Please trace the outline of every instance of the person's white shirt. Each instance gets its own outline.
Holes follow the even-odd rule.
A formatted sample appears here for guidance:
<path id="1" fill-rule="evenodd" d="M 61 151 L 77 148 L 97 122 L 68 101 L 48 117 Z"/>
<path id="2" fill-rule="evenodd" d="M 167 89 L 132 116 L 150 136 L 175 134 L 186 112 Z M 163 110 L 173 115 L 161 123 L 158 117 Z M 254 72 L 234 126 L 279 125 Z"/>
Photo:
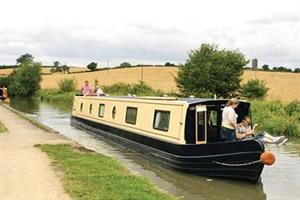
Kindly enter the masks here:
<path id="1" fill-rule="evenodd" d="M 231 125 L 233 124 L 237 124 L 237 119 L 238 115 L 236 114 L 234 109 L 230 106 L 226 106 L 223 110 L 222 115 L 222 126 L 230 129 L 235 129 L 235 127 Z"/>
<path id="2" fill-rule="evenodd" d="M 104 92 L 99 88 L 97 88 L 96 92 L 96 96 L 99 96 L 104 95 Z"/>

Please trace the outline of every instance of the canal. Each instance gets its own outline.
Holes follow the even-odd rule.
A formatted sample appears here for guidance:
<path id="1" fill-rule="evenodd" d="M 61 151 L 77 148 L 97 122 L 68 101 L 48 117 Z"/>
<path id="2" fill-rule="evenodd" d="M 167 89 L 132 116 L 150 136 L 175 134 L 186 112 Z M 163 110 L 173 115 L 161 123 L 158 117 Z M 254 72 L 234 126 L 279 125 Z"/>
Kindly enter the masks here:
<path id="1" fill-rule="evenodd" d="M 266 166 L 262 174 L 262 182 L 257 185 L 242 182 L 202 177 L 183 173 L 169 169 L 163 167 L 145 159 L 140 155 L 114 143 L 109 142 L 101 137 L 77 128 L 70 126 L 70 112 L 65 111 L 57 106 L 53 106 L 35 99 L 11 99 L 11 105 L 12 107 L 34 118 L 44 124 L 58 131 L 62 134 L 88 148 L 100 153 L 113 157 L 121 162 L 134 173 L 145 176 L 154 183 L 157 187 L 183 199 L 192 200 L 218 200 L 222 199 L 231 200 L 241 199 L 246 200 L 300 200 L 300 139 L 290 139 L 287 144 L 279 148 L 270 145 L 265 148 L 273 151 L 276 155 L 276 163 L 272 166 Z"/>

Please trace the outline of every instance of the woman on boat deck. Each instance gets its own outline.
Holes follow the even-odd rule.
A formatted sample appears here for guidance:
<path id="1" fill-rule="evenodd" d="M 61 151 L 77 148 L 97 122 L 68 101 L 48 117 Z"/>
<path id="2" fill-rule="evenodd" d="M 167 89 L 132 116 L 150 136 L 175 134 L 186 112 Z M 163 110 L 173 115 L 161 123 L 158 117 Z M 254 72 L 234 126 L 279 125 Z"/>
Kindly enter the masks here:
<path id="1" fill-rule="evenodd" d="M 262 142 L 265 143 L 278 144 L 276 145 L 280 146 L 287 142 L 288 139 L 283 136 L 275 137 L 271 135 L 266 132 L 260 133 L 256 135 L 254 135 L 254 130 L 257 125 L 257 124 L 254 125 L 252 130 L 250 125 L 251 123 L 250 118 L 247 116 L 245 116 L 240 124 L 237 125 L 236 135 L 236 139 L 238 140 L 242 140 L 257 139 Z"/>
<path id="2" fill-rule="evenodd" d="M 90 86 L 89 87 L 89 82 L 86 80 L 84 84 L 81 89 L 81 93 L 85 96 L 87 96 L 91 95 L 92 90 Z"/>
<path id="3" fill-rule="evenodd" d="M 235 107 L 236 109 L 239 103 L 237 99 L 235 98 L 233 98 L 229 100 L 226 106 L 227 107 L 224 107 L 222 114 L 222 119 L 221 132 L 222 136 L 224 136 L 226 141 L 234 141 L 235 139 L 235 133 L 237 126 L 237 118 L 238 116 L 235 111 Z"/>

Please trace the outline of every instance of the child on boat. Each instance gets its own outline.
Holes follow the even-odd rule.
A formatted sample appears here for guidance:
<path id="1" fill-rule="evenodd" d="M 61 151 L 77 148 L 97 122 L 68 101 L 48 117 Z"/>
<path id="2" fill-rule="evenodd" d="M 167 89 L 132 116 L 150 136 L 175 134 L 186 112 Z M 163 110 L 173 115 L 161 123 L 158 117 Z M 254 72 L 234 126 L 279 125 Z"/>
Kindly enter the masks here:
<path id="1" fill-rule="evenodd" d="M 254 125 L 252 130 L 250 125 L 251 123 L 250 118 L 247 116 L 245 116 L 242 121 L 242 122 L 237 125 L 236 134 L 236 139 L 238 140 L 242 140 L 257 139 L 263 142 L 264 143 L 277 144 L 277 146 L 280 146 L 286 143 L 288 139 L 283 136 L 281 136 L 275 137 L 266 132 L 261 133 L 254 135 L 254 130 L 257 126 L 257 124 Z"/>

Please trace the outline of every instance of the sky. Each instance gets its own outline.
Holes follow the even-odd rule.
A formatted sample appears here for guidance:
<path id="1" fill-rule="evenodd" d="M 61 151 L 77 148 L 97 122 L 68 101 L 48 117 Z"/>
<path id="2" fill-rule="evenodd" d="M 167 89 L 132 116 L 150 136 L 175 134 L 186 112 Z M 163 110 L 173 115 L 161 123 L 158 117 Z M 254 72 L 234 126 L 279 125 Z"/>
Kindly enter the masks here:
<path id="1" fill-rule="evenodd" d="M 101 66 L 114 66 L 126 61 L 132 64 L 162 64 L 169 62 L 180 64 L 185 63 L 189 52 L 194 49 L 199 48 L 202 43 L 216 43 L 220 48 L 233 49 L 239 49 L 249 59 L 257 58 L 259 65 L 267 64 L 272 67 L 277 66 L 284 66 L 292 68 L 300 67 L 300 0 L 294 0 L 211 0 L 207 1 L 195 0 L 90 0 L 0 0 L 0 65 L 15 64 L 16 58 L 25 53 L 30 53 L 39 61 L 46 65 L 50 65 L 57 60 L 63 64 L 80 66 L 84 66 L 93 61 L 97 62 Z"/>

